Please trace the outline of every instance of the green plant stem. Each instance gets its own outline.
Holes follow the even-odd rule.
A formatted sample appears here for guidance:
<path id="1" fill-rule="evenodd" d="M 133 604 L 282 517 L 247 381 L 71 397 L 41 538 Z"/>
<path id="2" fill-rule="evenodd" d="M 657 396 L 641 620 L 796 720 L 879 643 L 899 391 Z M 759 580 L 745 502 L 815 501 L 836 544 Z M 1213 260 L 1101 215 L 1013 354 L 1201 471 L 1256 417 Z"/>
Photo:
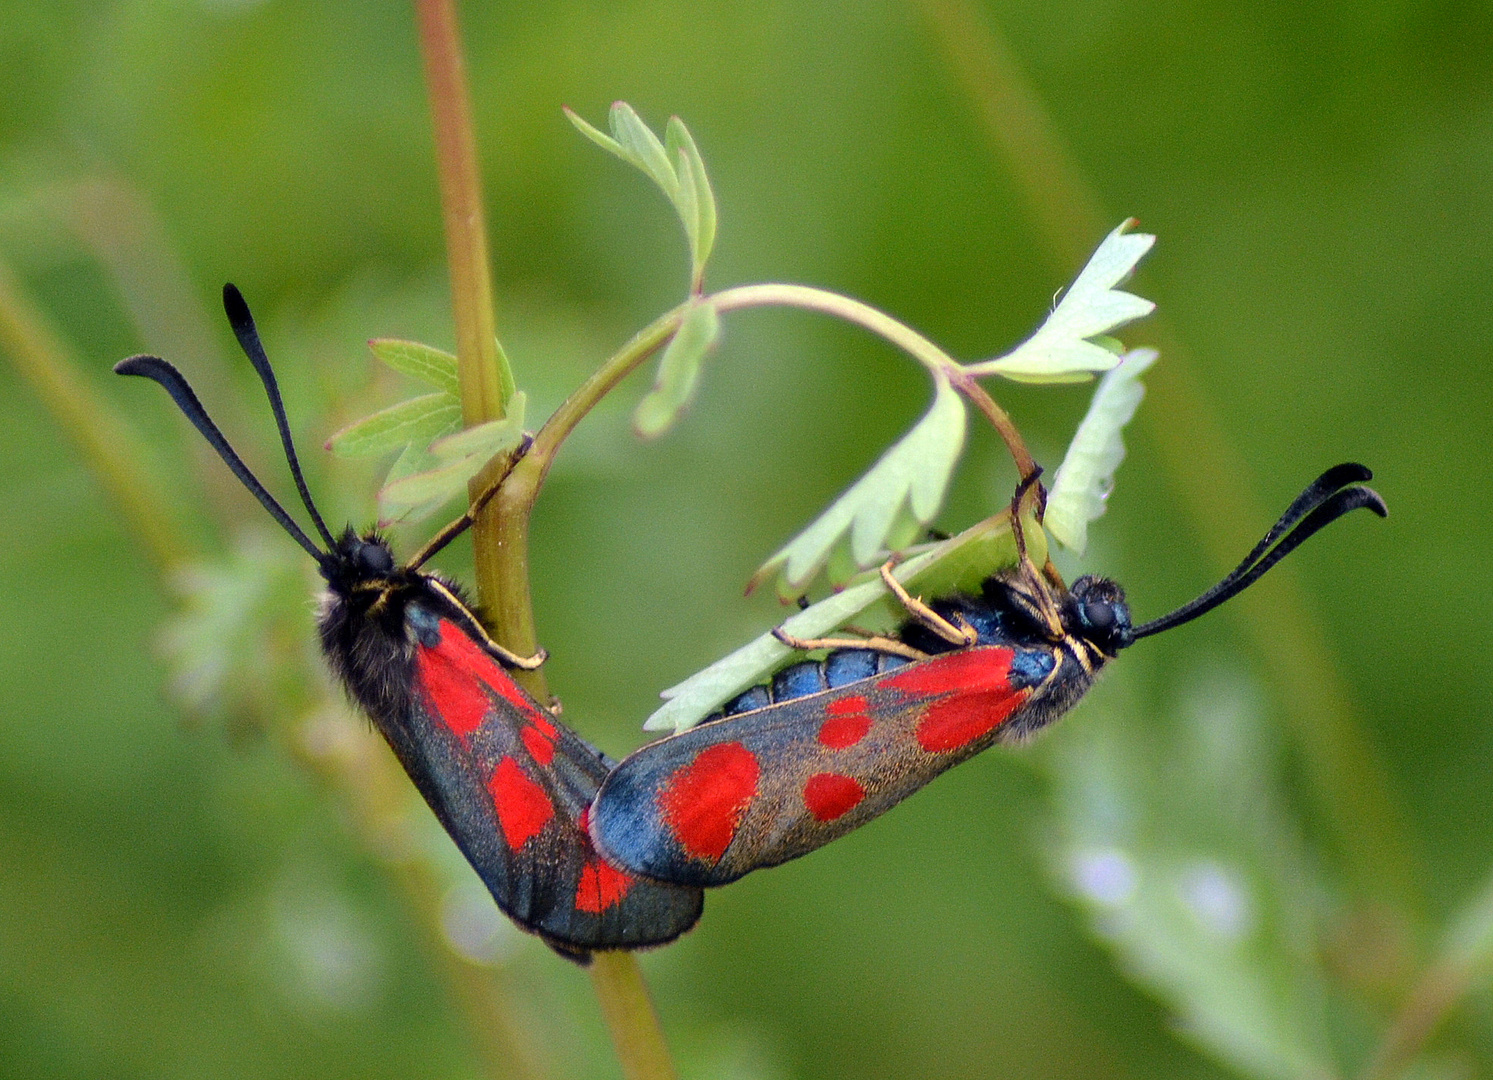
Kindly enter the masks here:
<path id="1" fill-rule="evenodd" d="M 430 101 L 456 332 L 459 382 L 464 426 L 468 427 L 503 417 L 514 386 L 513 376 L 497 344 L 491 274 L 480 172 L 465 69 L 454 0 L 414 0 Z M 494 623 L 490 628 L 498 640 L 516 651 L 533 651 L 532 629 L 527 642 L 505 636 L 509 623 L 532 625 L 525 545 L 516 560 L 503 544 L 502 501 L 495 498 L 477 513 L 472 531 L 476 582 L 480 603 Z M 536 673 L 523 680 L 542 698 L 545 689 L 542 676 Z M 471 483 L 473 499 L 488 486 L 491 478 L 481 473 Z M 526 533 L 527 521 L 517 524 Z"/>
<path id="2" fill-rule="evenodd" d="M 518 462 L 491 501 L 496 507 L 492 537 L 499 566 L 506 572 L 522 576 L 517 581 L 528 582 L 528 529 L 532 510 L 559 448 L 576 426 L 619 382 L 669 340 L 677 330 L 691 302 L 687 302 L 660 317 L 637 334 L 570 395 L 539 430 L 527 454 Z M 538 646 L 531 606 L 528 602 L 487 609 L 495 637 L 507 647 L 524 655 L 532 655 Z M 542 700 L 547 690 L 540 671 L 530 672 L 516 671 L 513 675 Z"/>
<path id="3" fill-rule="evenodd" d="M 502 417 L 514 382 L 496 342 L 491 281 L 474 133 L 453 0 L 415 0 L 432 108 L 457 331 L 459 380 L 466 426 Z M 477 513 L 472 532 L 478 594 L 496 640 L 518 653 L 532 653 L 537 646 L 529 582 L 528 529 L 537 483 L 513 496 L 521 474 L 515 469 L 498 493 Z M 593 964 L 593 983 L 625 1074 L 635 1080 L 666 1080 L 674 1075 L 665 1043 L 634 958 L 626 953 L 598 956 Z M 516 674 L 542 701 L 548 691 L 541 671 Z M 471 482 L 474 500 L 492 483 L 484 472 Z"/>
<path id="4" fill-rule="evenodd" d="M 497 345 L 492 285 L 479 164 L 454 0 L 416 0 L 415 6 L 431 104 L 434 137 L 451 285 L 464 424 L 468 427 L 503 417 L 515 383 Z"/>
<path id="5" fill-rule="evenodd" d="M 794 284 L 768 283 L 729 288 L 705 298 L 721 312 L 767 307 L 788 307 L 820 312 L 857 324 L 905 350 L 926 367 L 945 376 L 980 409 L 1003 438 L 1023 477 L 1036 466 L 1011 418 L 960 365 L 934 343 L 888 315 L 857 300 L 825 290 Z M 525 521 L 561 445 L 583 418 L 627 376 L 672 338 L 695 300 L 689 300 L 657 318 L 614 354 L 559 407 L 537 434 L 529 452 L 510 475 L 496 501 L 504 501 L 505 545 L 517 549 L 526 537 Z M 501 637 L 510 648 L 533 651 L 533 636 L 516 638 L 517 645 Z M 532 634 L 532 626 L 513 626 L 513 632 Z"/>
<path id="6" fill-rule="evenodd" d="M 788 306 L 825 313 L 859 325 L 903 349 L 931 370 L 942 370 L 958 390 L 970 397 L 999 433 L 1023 478 L 1036 466 L 1010 416 L 946 352 L 917 332 L 882 312 L 857 300 L 824 290 L 793 284 L 761 284 L 728 289 L 714 295 L 713 301 L 721 312 L 750 307 Z"/>
<path id="7" fill-rule="evenodd" d="M 1357 718 L 1321 627 L 1311 614 L 1289 564 L 1239 598 L 1243 627 L 1267 670 L 1305 764 L 1315 802 L 1329 826 L 1344 867 L 1360 899 L 1385 903 L 1410 916 L 1421 908 L 1410 842 L 1381 761 Z M 1106 214 L 1002 40 L 972 0 L 916 0 L 994 150 L 1011 169 L 1028 202 L 1033 219 L 1061 269 L 1083 265 L 1094 238 L 1108 231 Z M 1250 468 L 1230 442 L 1177 334 L 1159 316 L 1149 323 L 1164 360 L 1147 375 L 1148 403 L 1141 416 L 1213 563 L 1223 569 L 1232 568 L 1243 542 L 1254 539 L 1267 519 L 1248 483 Z"/>
<path id="8" fill-rule="evenodd" d="M 588 970 L 602 1006 L 603 1015 L 619 1053 L 627 1080 L 673 1080 L 677 1076 L 645 983 L 634 956 L 624 952 L 596 953 Z"/>
<path id="9" fill-rule="evenodd" d="M 84 457 L 87 464 L 124 515 L 125 521 L 163 574 L 180 565 L 187 551 L 164 493 L 140 466 L 147 459 L 137 437 L 79 373 L 57 335 L 24 295 L 7 267 L 0 266 L 0 350 L 4 351 Z"/>

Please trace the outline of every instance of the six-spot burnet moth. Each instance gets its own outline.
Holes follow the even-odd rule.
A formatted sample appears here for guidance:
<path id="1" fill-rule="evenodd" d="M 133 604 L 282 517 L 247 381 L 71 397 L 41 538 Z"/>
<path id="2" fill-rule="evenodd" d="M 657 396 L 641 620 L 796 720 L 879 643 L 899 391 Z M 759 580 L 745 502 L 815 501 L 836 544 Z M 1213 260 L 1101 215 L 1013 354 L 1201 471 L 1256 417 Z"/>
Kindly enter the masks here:
<path id="1" fill-rule="evenodd" d="M 825 659 L 796 663 L 727 704 L 721 715 L 642 748 L 625 759 L 604 781 L 590 812 L 590 834 L 604 857 L 638 876 L 686 886 L 716 886 L 808 853 L 873 819 L 948 769 L 996 743 L 1023 738 L 1057 719 L 1080 699 L 1106 664 L 1135 641 L 1190 621 L 1242 591 L 1313 533 L 1356 508 L 1387 514 L 1380 495 L 1361 485 L 1372 473 L 1359 464 L 1331 467 L 1302 493 L 1236 569 L 1202 596 L 1168 615 L 1134 627 L 1123 591 L 1114 581 L 1086 575 L 1067 588 L 1050 564 L 1039 571 L 1025 552 L 1018 509 L 1024 492 L 1019 489 L 1010 514 L 1020 559 L 1014 569 L 986 580 L 981 596 L 957 596 L 927 606 L 904 593 L 886 566 L 881 575 L 912 615 L 896 639 L 779 639 L 799 649 L 830 649 Z"/>
<path id="2" fill-rule="evenodd" d="M 592 798 L 615 763 L 564 726 L 510 677 L 506 668 L 536 666 L 544 657 L 519 658 L 491 640 L 455 585 L 419 568 L 471 522 L 470 512 L 443 530 L 404 566 L 397 566 L 388 543 L 376 533 L 331 535 L 310 496 L 295 453 L 276 380 L 243 296 L 229 284 L 223 290 L 225 308 L 236 336 L 264 384 L 294 482 L 325 549 L 309 537 L 246 467 L 175 367 L 154 356 L 134 356 L 116 365 L 116 373 L 148 377 L 162 385 L 247 489 L 317 563 L 327 587 L 318 623 L 326 659 L 353 699 L 372 719 L 437 817 L 484 881 L 503 912 L 567 957 L 582 961 L 594 950 L 631 949 L 668 942 L 695 925 L 704 898 L 699 889 L 638 879 L 598 858 L 585 824 Z"/>

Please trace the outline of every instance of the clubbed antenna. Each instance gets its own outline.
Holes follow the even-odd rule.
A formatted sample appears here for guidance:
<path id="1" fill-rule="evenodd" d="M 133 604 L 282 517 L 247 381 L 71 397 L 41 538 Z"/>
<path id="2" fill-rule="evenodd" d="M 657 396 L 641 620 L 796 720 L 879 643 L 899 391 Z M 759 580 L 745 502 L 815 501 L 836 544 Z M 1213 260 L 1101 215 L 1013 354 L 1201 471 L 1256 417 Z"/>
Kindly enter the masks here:
<path id="1" fill-rule="evenodd" d="M 246 301 L 235 285 L 228 283 L 223 286 L 223 302 L 231 326 L 243 350 L 253 365 L 266 390 L 290 469 L 299 494 L 317 530 L 330 549 L 335 547 L 335 541 L 312 500 L 293 444 L 285 411 L 275 375 L 265 353 L 254 321 Z"/>
<path id="2" fill-rule="evenodd" d="M 325 563 L 330 555 L 319 548 L 294 521 L 245 464 L 207 413 L 189 384 L 174 366 L 156 356 L 140 355 L 123 360 L 114 367 L 115 373 L 145 377 L 163 386 L 184 413 L 248 490 L 254 495 L 277 522 L 319 563 Z"/>
<path id="3" fill-rule="evenodd" d="M 1131 641 L 1157 633 L 1190 621 L 1221 604 L 1252 584 L 1289 553 L 1322 528 L 1355 509 L 1366 508 L 1381 517 L 1387 516 L 1387 508 L 1381 497 L 1372 489 L 1355 485 L 1372 479 L 1371 470 L 1357 463 L 1344 463 L 1327 470 L 1302 493 L 1233 572 L 1197 599 L 1169 614 L 1135 628 L 1131 635 Z"/>

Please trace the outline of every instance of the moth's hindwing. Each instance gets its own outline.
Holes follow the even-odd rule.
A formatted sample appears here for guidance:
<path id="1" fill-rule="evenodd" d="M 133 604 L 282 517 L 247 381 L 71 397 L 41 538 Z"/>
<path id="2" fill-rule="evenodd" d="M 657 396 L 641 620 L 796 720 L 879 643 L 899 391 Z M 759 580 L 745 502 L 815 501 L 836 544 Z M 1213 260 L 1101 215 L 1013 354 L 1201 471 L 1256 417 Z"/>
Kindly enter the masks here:
<path id="1" fill-rule="evenodd" d="M 490 890 L 499 906 L 515 921 L 570 954 L 663 944 L 689 929 L 700 915 L 704 899 L 699 890 L 642 880 L 601 860 L 592 844 L 586 822 L 590 803 L 613 763 L 565 727 L 529 696 L 462 626 L 411 603 L 406 616 L 415 637 L 413 683 L 406 716 L 380 726 L 422 794 Z"/>
<path id="2" fill-rule="evenodd" d="M 589 816 L 592 836 L 605 858 L 638 875 L 681 885 L 716 886 L 810 852 L 878 816 L 946 770 L 991 745 L 1005 729 L 1028 727 L 1026 713 L 1042 707 L 1037 689 L 1046 685 L 1060 659 L 1056 649 L 987 646 L 958 650 L 841 687 L 716 720 L 641 748 L 618 765 L 604 781 Z"/>

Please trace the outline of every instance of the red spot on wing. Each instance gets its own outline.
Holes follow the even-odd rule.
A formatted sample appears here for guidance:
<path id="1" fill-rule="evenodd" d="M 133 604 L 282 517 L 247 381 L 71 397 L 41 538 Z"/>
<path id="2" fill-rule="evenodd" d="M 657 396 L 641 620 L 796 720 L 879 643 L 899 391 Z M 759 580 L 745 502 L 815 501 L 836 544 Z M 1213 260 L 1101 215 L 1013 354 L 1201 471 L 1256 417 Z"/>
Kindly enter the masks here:
<path id="1" fill-rule="evenodd" d="M 857 694 L 846 696 L 828 704 L 825 710 L 826 714 L 832 717 L 857 714 L 865 712 L 869 704 L 868 699 L 862 695 Z"/>
<path id="2" fill-rule="evenodd" d="M 1011 687 L 1009 672 L 1014 651 L 1008 648 L 984 647 L 951 653 L 917 664 L 885 680 L 884 685 L 912 694 L 941 695 L 943 699 L 932 704 L 917 726 L 915 735 L 921 747 L 930 754 L 955 750 L 987 734 L 1004 721 L 1030 694 L 1030 690 Z"/>
<path id="3" fill-rule="evenodd" d="M 540 833 L 554 815 L 554 807 L 545 790 L 525 773 L 515 758 L 506 755 L 499 763 L 488 785 L 505 839 L 511 850 L 518 852 L 528 840 Z"/>
<path id="4" fill-rule="evenodd" d="M 701 752 L 691 764 L 676 771 L 660 791 L 658 801 L 662 816 L 687 854 L 693 858 L 717 861 L 724 855 L 742 818 L 756 794 L 761 769 L 757 759 L 742 743 L 732 742 L 712 746 Z"/>
<path id="5" fill-rule="evenodd" d="M 431 710 L 436 719 L 464 741 L 480 726 L 493 705 L 484 687 L 462 663 L 454 650 L 446 648 L 444 639 L 436 647 L 423 647 L 417 650 L 417 663 L 420 681 L 429 699 Z"/>
<path id="6" fill-rule="evenodd" d="M 555 754 L 555 744 L 536 726 L 525 725 L 520 731 L 520 738 L 531 756 L 540 766 L 549 766 L 553 761 Z"/>
<path id="7" fill-rule="evenodd" d="M 1005 647 L 986 646 L 947 653 L 906 667 L 883 679 L 882 685 L 911 694 L 938 694 L 956 691 L 977 692 L 996 690 L 1009 685 L 1009 667 L 1015 651 Z"/>
<path id="8" fill-rule="evenodd" d="M 843 749 L 854 745 L 862 739 L 870 729 L 872 722 L 869 716 L 862 714 L 855 715 L 831 715 L 820 727 L 817 737 L 821 744 L 832 749 Z M 834 713 L 832 708 L 826 712 Z"/>
<path id="9" fill-rule="evenodd" d="M 634 883 L 634 878 L 604 862 L 598 861 L 583 866 L 575 898 L 575 908 L 589 914 L 598 914 L 607 908 L 619 903 L 624 899 Z"/>
<path id="10" fill-rule="evenodd" d="M 552 740 L 557 732 L 548 717 L 489 654 L 460 628 L 448 620 L 440 620 L 440 640 L 435 645 L 417 649 L 417 660 L 421 681 L 431 699 L 437 717 L 456 734 L 464 739 L 478 728 L 491 708 L 486 691 L 490 691 L 517 709 Z"/>
<path id="11" fill-rule="evenodd" d="M 957 749 L 986 734 L 1003 722 L 1028 695 L 1027 689 L 1001 695 L 993 694 L 960 695 L 932 706 L 916 730 L 916 738 L 925 751 L 933 753 Z"/>
<path id="12" fill-rule="evenodd" d="M 865 791 L 861 784 L 851 777 L 832 773 L 819 773 L 811 776 L 804 786 L 803 795 L 805 805 L 813 816 L 820 822 L 832 821 L 851 810 L 863 800 Z"/>

